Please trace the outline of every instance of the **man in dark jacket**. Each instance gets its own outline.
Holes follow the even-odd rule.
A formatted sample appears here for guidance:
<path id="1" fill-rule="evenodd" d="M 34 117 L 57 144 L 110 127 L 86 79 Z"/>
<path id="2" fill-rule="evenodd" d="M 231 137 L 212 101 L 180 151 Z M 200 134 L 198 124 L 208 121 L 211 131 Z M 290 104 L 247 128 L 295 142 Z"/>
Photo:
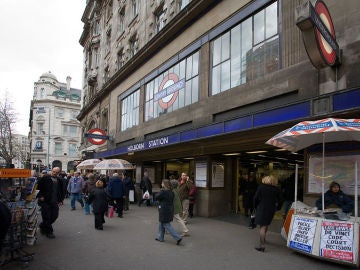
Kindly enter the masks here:
<path id="1" fill-rule="evenodd" d="M 128 173 L 124 173 L 123 176 L 123 180 L 125 188 L 125 200 L 124 209 L 125 211 L 129 210 L 129 194 L 130 190 L 135 190 L 133 182 L 130 177 L 130 176 L 126 174 Z"/>
<path id="2" fill-rule="evenodd" d="M 0 201 L 0 251 L 1 251 L 4 239 L 10 226 L 11 222 L 11 213 L 5 202 Z"/>
<path id="3" fill-rule="evenodd" d="M 64 190 L 64 182 L 62 178 L 58 177 L 60 170 L 59 166 L 52 169 L 51 175 L 46 174 L 41 178 L 39 179 L 37 188 L 39 192 L 37 196 L 38 200 L 38 203 L 41 207 L 42 223 L 39 225 L 41 233 L 45 234 L 49 238 L 55 238 L 52 225 L 58 217 L 59 213 L 59 205 L 63 203 L 64 197 L 65 195 Z"/>
<path id="4" fill-rule="evenodd" d="M 115 207 L 117 214 L 118 212 L 118 217 L 122 218 L 123 216 L 123 203 L 125 196 L 125 187 L 123 182 L 118 173 L 114 173 L 112 177 L 109 179 L 108 192 L 111 197 L 111 199 L 115 201 Z"/>
<path id="5" fill-rule="evenodd" d="M 140 183 L 140 188 L 142 191 L 142 196 L 139 200 L 138 202 L 138 206 L 142 206 L 141 205 L 146 199 L 147 206 L 151 206 L 150 199 L 151 194 L 152 196 L 152 186 L 151 181 L 148 175 L 148 173 L 146 170 L 144 173 L 144 176 Z M 148 197 L 150 198 L 143 198 L 143 195 L 147 190 L 150 196 Z"/>

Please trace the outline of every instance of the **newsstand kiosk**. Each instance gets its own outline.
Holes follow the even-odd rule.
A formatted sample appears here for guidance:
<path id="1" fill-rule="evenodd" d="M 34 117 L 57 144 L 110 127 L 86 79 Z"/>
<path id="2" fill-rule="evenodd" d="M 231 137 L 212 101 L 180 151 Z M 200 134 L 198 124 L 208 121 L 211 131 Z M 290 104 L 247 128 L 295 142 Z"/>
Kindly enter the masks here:
<path id="1" fill-rule="evenodd" d="M 36 178 L 31 177 L 31 170 L 23 169 L 0 169 L 0 199 L 6 204 L 10 211 L 11 215 L 11 223 L 4 240 L 0 256 L 0 267 L 14 261 L 21 262 L 23 267 L 26 267 L 33 258 L 34 254 L 33 253 L 29 253 L 24 250 L 25 246 L 34 244 L 36 240 L 37 216 L 38 214 L 35 196 L 36 192 Z"/>

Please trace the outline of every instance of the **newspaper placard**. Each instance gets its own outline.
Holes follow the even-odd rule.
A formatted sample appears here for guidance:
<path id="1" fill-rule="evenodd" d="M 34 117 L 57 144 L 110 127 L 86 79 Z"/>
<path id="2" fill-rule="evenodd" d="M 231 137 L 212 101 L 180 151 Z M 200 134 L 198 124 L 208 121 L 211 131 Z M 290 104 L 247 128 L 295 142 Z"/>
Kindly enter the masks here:
<path id="1" fill-rule="evenodd" d="M 353 262 L 354 256 L 354 249 L 353 245 L 354 233 L 353 223 L 347 223 L 328 221 L 323 221 L 321 225 L 321 235 L 320 252 L 320 256 L 328 258 L 338 259 L 339 260 Z"/>
<path id="2" fill-rule="evenodd" d="M 308 253 L 312 253 L 312 248 L 315 236 L 315 232 L 317 221 L 318 220 L 299 217 L 295 216 L 294 218 L 292 230 L 289 242 L 289 247 L 294 249 Z"/>

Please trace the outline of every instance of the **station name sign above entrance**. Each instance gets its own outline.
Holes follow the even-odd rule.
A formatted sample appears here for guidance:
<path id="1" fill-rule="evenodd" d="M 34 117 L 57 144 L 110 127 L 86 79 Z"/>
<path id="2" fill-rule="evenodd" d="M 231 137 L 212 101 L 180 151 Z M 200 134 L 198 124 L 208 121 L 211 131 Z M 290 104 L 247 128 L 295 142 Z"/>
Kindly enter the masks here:
<path id="1" fill-rule="evenodd" d="M 318 69 L 328 66 L 334 67 L 340 65 L 340 50 L 336 40 L 335 31 L 332 19 L 325 3 L 321 0 L 317 0 L 314 5 L 309 1 L 296 8 L 296 23 L 302 33 L 304 43 L 306 51 L 312 64 Z"/>
<path id="2" fill-rule="evenodd" d="M 168 145 L 179 142 L 179 140 L 177 136 L 164 136 L 166 137 L 162 137 L 151 140 L 146 141 L 135 144 L 128 146 L 127 150 L 128 152 L 132 152 L 139 151 L 147 149 L 155 148 Z"/>
<path id="3" fill-rule="evenodd" d="M 88 133 L 85 133 L 84 137 L 88 138 L 89 142 L 95 145 L 100 145 L 105 143 L 107 139 L 108 141 L 109 139 L 109 137 L 104 130 L 98 129 L 99 128 L 95 128 L 90 130 L 89 129 Z"/>

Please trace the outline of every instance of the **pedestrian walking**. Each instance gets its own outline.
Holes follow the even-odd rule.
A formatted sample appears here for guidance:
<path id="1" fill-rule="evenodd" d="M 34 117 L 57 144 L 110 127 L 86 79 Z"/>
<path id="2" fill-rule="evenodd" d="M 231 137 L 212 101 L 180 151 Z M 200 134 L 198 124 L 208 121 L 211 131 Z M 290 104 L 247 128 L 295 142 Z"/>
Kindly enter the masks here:
<path id="1" fill-rule="evenodd" d="M 182 205 L 181 203 L 180 196 L 178 188 L 178 180 L 174 179 L 170 181 L 172 187 L 172 191 L 174 194 L 174 201 L 173 199 L 174 207 L 174 216 L 175 220 L 179 223 L 181 230 L 181 235 L 182 237 L 190 235 L 189 234 L 189 230 L 186 225 L 184 221 L 181 216 L 183 211 Z"/>
<path id="2" fill-rule="evenodd" d="M 276 186 L 276 180 L 274 176 L 270 175 L 262 178 L 262 184 L 258 188 L 255 194 L 254 199 L 254 205 L 256 209 L 255 224 L 260 226 L 259 232 L 260 236 L 260 245 L 254 248 L 258 251 L 265 252 L 265 240 L 268 227 L 271 223 L 273 219 L 275 212 L 281 209 L 282 205 L 282 200 L 281 191 Z"/>
<path id="3" fill-rule="evenodd" d="M 103 187 L 103 183 L 100 179 L 96 182 L 96 186 L 92 192 L 89 196 L 89 204 L 93 204 L 94 217 L 95 229 L 99 230 L 103 230 L 103 225 L 105 221 L 104 215 L 108 208 L 108 202 L 109 198 Z"/>
<path id="4" fill-rule="evenodd" d="M 52 225 L 58 217 L 59 213 L 59 205 L 62 205 L 65 195 L 64 190 L 64 179 L 59 177 L 60 169 L 59 167 L 54 167 L 52 170 L 51 175 L 47 174 L 40 178 L 38 182 L 37 188 L 39 191 L 37 195 L 38 203 L 41 208 L 42 221 L 39 226 L 40 228 L 40 232 L 45 235 L 49 238 L 55 238 L 53 227 Z"/>
<path id="5" fill-rule="evenodd" d="M 140 188 L 142 191 L 142 195 L 138 202 L 138 206 L 140 207 L 143 202 L 146 201 L 147 206 L 151 206 L 150 197 L 151 195 L 152 197 L 152 186 L 151 181 L 148 175 L 148 173 L 146 170 L 144 173 L 144 176 L 140 183 Z M 144 195 L 147 191 L 149 195 L 149 197 L 148 198 L 144 198 Z"/>
<path id="6" fill-rule="evenodd" d="M 108 189 L 108 193 L 111 197 L 111 201 L 115 201 L 115 208 L 118 215 L 118 217 L 123 218 L 123 204 L 125 196 L 125 187 L 123 182 L 118 173 L 114 173 L 112 177 L 109 180 L 109 184 L 107 188 Z"/>
<path id="7" fill-rule="evenodd" d="M 85 200 L 84 201 L 84 206 L 85 214 L 88 215 L 90 214 L 90 207 L 91 205 L 88 200 L 89 196 L 92 192 L 96 186 L 96 182 L 94 174 L 90 173 L 87 175 L 87 179 L 85 182 L 83 190 Z"/>
<path id="8" fill-rule="evenodd" d="M 71 202 L 71 210 L 76 210 L 75 202 L 78 201 L 83 209 L 84 205 L 82 197 L 82 191 L 84 184 L 84 179 L 80 176 L 80 172 L 74 172 L 74 176 L 71 177 L 68 184 L 67 189 L 67 190 L 70 194 Z"/>
<path id="9" fill-rule="evenodd" d="M 179 181 L 179 189 L 180 197 L 183 209 L 182 218 L 186 224 L 188 222 L 189 210 L 189 196 L 190 190 L 192 186 L 192 182 L 189 178 L 187 174 L 184 172 L 183 172 Z"/>
<path id="10" fill-rule="evenodd" d="M 174 208 L 173 210 L 174 205 L 173 201 L 174 199 L 174 195 L 171 189 L 171 185 L 169 180 L 165 179 L 161 183 L 162 188 L 155 198 L 159 202 L 158 209 L 159 215 L 159 219 L 158 236 L 155 240 L 160 242 L 164 242 L 165 229 L 167 230 L 172 237 L 176 240 L 176 244 L 179 245 L 182 240 L 182 238 L 176 230 L 170 225 L 173 220 L 174 212 Z"/>

